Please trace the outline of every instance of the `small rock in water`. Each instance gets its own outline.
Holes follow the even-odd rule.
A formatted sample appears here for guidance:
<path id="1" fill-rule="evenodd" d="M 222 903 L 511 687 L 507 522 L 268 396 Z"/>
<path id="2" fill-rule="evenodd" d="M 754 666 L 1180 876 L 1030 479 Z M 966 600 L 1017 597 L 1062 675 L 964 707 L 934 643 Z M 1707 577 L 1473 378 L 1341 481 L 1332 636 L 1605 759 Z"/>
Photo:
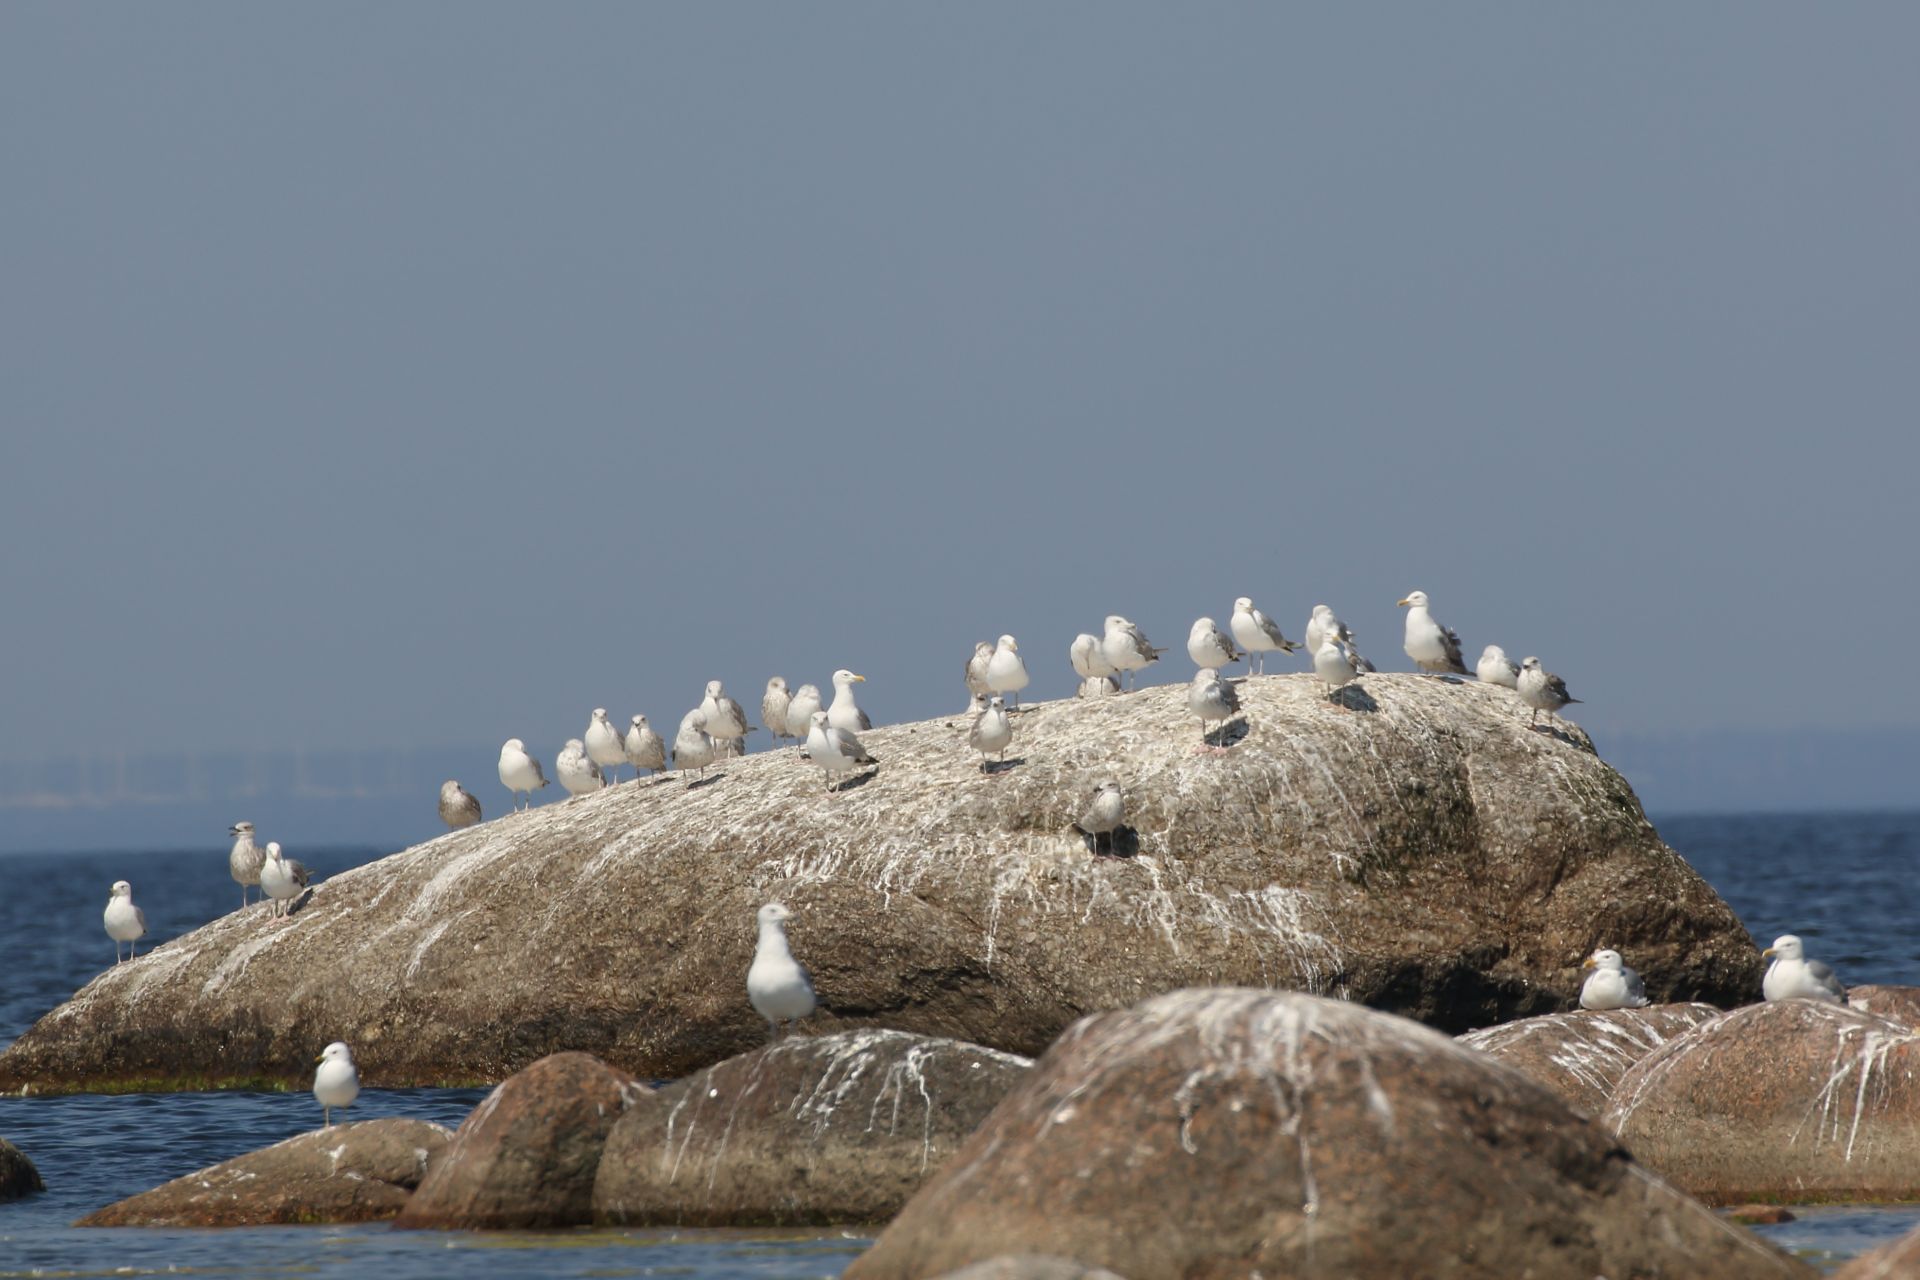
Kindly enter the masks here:
<path id="1" fill-rule="evenodd" d="M 44 1182 L 32 1162 L 8 1141 L 0 1137 L 0 1204 L 45 1190 Z"/>
<path id="2" fill-rule="evenodd" d="M 1747 1225 L 1777 1225 L 1797 1220 L 1797 1215 L 1781 1205 L 1748 1204 L 1735 1207 L 1726 1211 L 1726 1216 L 1732 1220 Z"/>

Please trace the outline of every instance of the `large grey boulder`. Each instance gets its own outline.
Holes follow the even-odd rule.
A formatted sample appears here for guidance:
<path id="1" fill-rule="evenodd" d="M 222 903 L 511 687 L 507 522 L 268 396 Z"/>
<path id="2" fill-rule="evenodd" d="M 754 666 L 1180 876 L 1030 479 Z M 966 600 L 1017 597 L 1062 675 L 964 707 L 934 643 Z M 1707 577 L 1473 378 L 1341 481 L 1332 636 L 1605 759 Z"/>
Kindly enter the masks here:
<path id="1" fill-rule="evenodd" d="M 1738 1280 L 1811 1276 L 1811 1270 L 1716 1216 L 1642 1168 L 1606 1133 L 1535 1082 L 1414 1022 L 1321 998 L 1239 989 L 1172 992 L 1125 1011 L 1093 1016 L 1071 1028 L 846 1273 L 847 1280 L 920 1280 L 1003 1255 L 1049 1253 L 1144 1280 L 1306 1275 L 1382 1280 L 1410 1277 L 1530 1277 L 1534 1280 L 1591 1280 L 1596 1276 Z"/>
<path id="2" fill-rule="evenodd" d="M 593 1198 L 596 1221 L 607 1224 L 719 1227 L 879 1223 L 890 1219 L 1033 1065 L 1025 1058 L 950 1040 L 881 1029 L 819 1037 L 789 1036 L 778 1044 L 722 1062 L 640 1099 L 615 1125 L 601 1157 Z"/>
<path id="3" fill-rule="evenodd" d="M 1920 1194 L 1920 1035 L 1909 1025 L 1836 1004 L 1799 999 L 1748 1006 L 1703 1023 L 1643 1058 L 1622 1077 L 1601 1120 L 1647 1165 L 1703 1201 L 1723 1205 L 1754 1201 L 1914 1201 Z"/>
<path id="4" fill-rule="evenodd" d="M 1601 942 L 1629 951 L 1656 999 L 1732 1002 L 1758 990 L 1760 960 L 1732 911 L 1659 839 L 1627 785 L 1575 728 L 1535 733 L 1511 689 L 1411 675 L 1371 675 L 1331 703 L 1310 676 L 1258 676 L 1239 685 L 1245 714 L 1225 727 L 1226 753 L 1205 753 L 1182 686 L 1035 706 L 1018 716 L 1007 768 L 983 773 L 960 719 L 893 726 L 862 735 L 882 764 L 833 793 L 791 747 L 723 762 L 695 786 L 680 777 L 643 780 L 486 822 L 321 882 L 304 908 L 277 922 L 259 908 L 224 918 L 103 974 L 0 1054 L 0 1088 L 185 1087 L 264 1078 L 305 1086 L 317 1047 L 344 1038 L 370 1086 L 498 1080 L 556 1048 L 582 1049 L 645 1078 L 675 1078 L 763 1043 L 766 1030 L 743 994 L 759 905 L 775 897 L 792 907 L 791 941 L 820 991 L 819 1032 L 884 1025 L 1034 1055 L 1077 1017 L 1180 986 L 1242 982 L 1345 996 L 1456 1031 L 1570 1006 L 1580 985 L 1579 961 Z M 1106 778 L 1126 788 L 1127 823 L 1100 857 L 1072 824 Z"/>
<path id="5" fill-rule="evenodd" d="M 1459 1036 L 1460 1043 L 1489 1055 L 1553 1090 L 1583 1114 L 1596 1117 L 1604 1110 L 1615 1086 L 1630 1067 L 1675 1037 L 1722 1013 L 1713 1006 L 1695 1003 L 1604 1011 L 1579 1010 L 1521 1020 Z"/>
<path id="6" fill-rule="evenodd" d="M 76 1225 L 90 1227 L 210 1227 L 363 1222 L 397 1216 L 452 1136 L 445 1127 L 416 1119 L 384 1118 L 317 1129 L 176 1179 L 91 1213 Z"/>

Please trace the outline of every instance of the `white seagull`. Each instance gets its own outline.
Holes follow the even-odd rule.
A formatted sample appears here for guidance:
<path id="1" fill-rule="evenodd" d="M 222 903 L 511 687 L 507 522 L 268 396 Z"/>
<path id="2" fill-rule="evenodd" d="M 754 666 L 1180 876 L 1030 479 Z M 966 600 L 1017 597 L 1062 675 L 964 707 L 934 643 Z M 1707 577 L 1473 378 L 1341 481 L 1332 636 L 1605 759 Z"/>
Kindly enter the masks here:
<path id="1" fill-rule="evenodd" d="M 1193 623 L 1187 641 L 1187 650 L 1196 667 L 1217 669 L 1238 661 L 1242 656 L 1236 647 L 1232 637 L 1210 617 L 1201 617 Z"/>
<path id="2" fill-rule="evenodd" d="M 482 820 L 481 803 L 456 780 L 448 780 L 443 783 L 439 796 L 438 811 L 443 822 L 453 831 L 477 824 Z"/>
<path id="3" fill-rule="evenodd" d="M 1332 700 L 1340 688 L 1356 679 L 1360 672 L 1359 661 L 1348 643 L 1339 639 L 1337 633 L 1330 628 L 1322 631 L 1320 647 L 1313 654 L 1315 674 L 1328 688 L 1328 698 Z"/>
<path id="4" fill-rule="evenodd" d="M 695 769 L 702 778 L 706 767 L 712 763 L 716 754 L 714 742 L 705 729 L 706 718 L 704 712 L 697 708 L 683 716 L 672 746 L 672 759 L 675 770 Z"/>
<path id="5" fill-rule="evenodd" d="M 1583 967 L 1591 972 L 1584 982 L 1579 997 L 1579 1004 L 1584 1009 L 1600 1011 L 1644 1007 L 1649 1003 L 1639 973 L 1625 966 L 1621 954 L 1609 948 L 1596 951 L 1583 962 Z"/>
<path id="6" fill-rule="evenodd" d="M 812 1015 L 818 1005 L 808 971 L 793 957 L 785 931 L 785 923 L 791 916 L 790 910 L 778 903 L 768 903 L 757 911 L 758 941 L 746 980 L 750 1004 L 770 1025 L 771 1040 L 778 1041 L 782 1023 L 794 1022 Z"/>
<path id="7" fill-rule="evenodd" d="M 785 679 L 777 675 L 768 680 L 761 703 L 761 717 L 763 724 L 774 740 L 773 745 L 777 746 L 780 740 L 797 736 L 788 725 L 788 712 L 791 702 L 791 696 Z"/>
<path id="8" fill-rule="evenodd" d="M 230 827 L 229 834 L 235 837 L 229 856 L 230 875 L 241 885 L 243 894 L 243 911 L 248 903 L 247 887 L 260 883 L 260 871 L 265 859 L 264 851 L 254 842 L 254 824 L 249 821 L 241 821 Z"/>
<path id="9" fill-rule="evenodd" d="M 129 958 L 137 958 L 137 940 L 146 933 L 146 920 L 143 910 L 134 903 L 130 883 L 122 880 L 111 885 L 110 897 L 103 914 L 103 923 L 108 936 L 116 942 L 116 964 L 121 963 L 121 942 L 130 944 Z"/>
<path id="10" fill-rule="evenodd" d="M 600 770 L 604 784 L 616 783 L 619 766 L 625 762 L 624 734 L 611 722 L 606 708 L 594 708 L 582 740 L 587 756 Z"/>
<path id="11" fill-rule="evenodd" d="M 285 859 L 279 842 L 268 842 L 261 874 L 261 886 L 264 893 L 272 902 L 272 915 L 276 917 L 289 915 L 293 901 L 308 887 L 309 872 L 305 865 L 295 860 Z"/>
<path id="12" fill-rule="evenodd" d="M 1797 935 L 1782 935 L 1761 954 L 1772 959 L 1763 979 L 1763 995 L 1768 1002 L 1802 997 L 1832 1003 L 1845 1003 L 1845 989 L 1834 970 L 1824 962 L 1804 959 L 1802 940 Z"/>
<path id="13" fill-rule="evenodd" d="M 995 695 L 973 723 L 969 732 L 969 745 L 982 753 L 981 768 L 983 772 L 987 770 L 987 755 L 997 753 L 1002 762 L 1005 758 L 1005 751 L 1012 741 L 1012 725 L 1002 697 Z"/>
<path id="14" fill-rule="evenodd" d="M 1196 674 L 1188 690 L 1188 708 L 1202 721 L 1204 745 L 1214 732 L 1211 726 L 1217 722 L 1223 726 L 1241 709 L 1238 693 L 1232 685 L 1221 679 L 1219 672 L 1211 668 L 1204 668 Z M 1215 752 L 1224 751 L 1225 747 L 1214 747 Z"/>
<path id="15" fill-rule="evenodd" d="M 857 705 L 852 687 L 855 682 L 864 682 L 867 678 L 844 669 L 835 670 L 832 679 L 835 690 L 834 697 L 827 710 L 828 722 L 832 727 L 852 733 L 869 730 L 873 727 L 870 718 Z"/>
<path id="16" fill-rule="evenodd" d="M 1249 655 L 1257 655 L 1259 673 L 1264 674 L 1264 657 L 1267 652 L 1278 650 L 1291 654 L 1299 647 L 1285 637 L 1279 626 L 1254 606 L 1250 597 L 1238 597 L 1234 603 L 1234 611 L 1229 624 L 1233 637 Z"/>
<path id="17" fill-rule="evenodd" d="M 544 788 L 550 784 L 542 772 L 539 761 L 526 751 L 524 742 L 518 738 L 511 738 L 502 745 L 498 765 L 498 772 L 502 784 L 508 787 L 514 798 L 516 812 L 521 807 L 518 802 L 519 794 L 525 792 L 527 796 L 527 808 L 531 807 L 533 791 Z"/>
<path id="18" fill-rule="evenodd" d="M 556 759 L 556 776 L 564 788 L 575 798 L 599 790 L 603 785 L 599 767 L 588 754 L 581 739 L 568 739 Z"/>
<path id="19" fill-rule="evenodd" d="M 1471 674 L 1464 664 L 1459 635 L 1436 621 L 1429 611 L 1429 599 L 1423 591 L 1415 590 L 1396 603 L 1409 610 L 1405 623 L 1404 650 L 1422 671 L 1435 674 Z"/>
<path id="20" fill-rule="evenodd" d="M 831 724 L 828 711 L 816 711 L 813 716 L 804 750 L 808 758 L 824 771 L 827 789 L 832 790 L 835 784 L 835 775 L 852 771 L 860 765 L 878 763 L 867 751 L 853 732 Z"/>
<path id="21" fill-rule="evenodd" d="M 1103 657 L 1118 672 L 1124 673 L 1130 689 L 1133 684 L 1133 673 L 1156 661 L 1164 649 L 1152 647 L 1140 629 L 1122 615 L 1111 615 L 1106 618 L 1101 645 Z"/>
<path id="22" fill-rule="evenodd" d="M 1554 722 L 1555 714 L 1567 705 L 1578 703 L 1582 700 L 1571 697 L 1562 678 L 1545 670 L 1537 657 L 1529 656 L 1523 662 L 1515 685 L 1519 696 L 1532 710 L 1529 723 L 1534 724 L 1542 710 L 1548 712 L 1550 725 Z"/>
<path id="23" fill-rule="evenodd" d="M 1520 669 L 1498 645 L 1487 645 L 1476 665 L 1476 674 L 1479 681 L 1516 689 Z"/>
<path id="24" fill-rule="evenodd" d="M 1001 635 L 988 663 L 987 682 L 990 692 L 996 694 L 1012 694 L 1014 705 L 1018 707 L 1018 692 L 1029 684 L 1030 680 L 1024 662 L 1018 654 L 1016 641 L 1013 635 Z"/>
<path id="25" fill-rule="evenodd" d="M 1080 680 L 1075 697 L 1082 698 L 1106 696 L 1119 691 L 1115 668 L 1105 659 L 1101 638 L 1088 633 L 1080 633 L 1071 644 L 1069 654 L 1071 663 Z"/>
<path id="26" fill-rule="evenodd" d="M 1084 833 L 1093 837 L 1095 855 L 1099 853 L 1103 835 L 1108 848 L 1111 852 L 1113 834 L 1124 824 L 1124 794 L 1118 783 L 1107 781 L 1101 784 L 1084 812 L 1074 825 Z"/>
<path id="27" fill-rule="evenodd" d="M 331 1110 L 336 1107 L 343 1108 L 349 1107 L 357 1097 L 360 1090 L 358 1074 L 348 1046 L 343 1041 L 329 1044 L 317 1060 L 318 1065 L 314 1079 L 313 1092 L 316 1100 L 323 1106 L 324 1126 L 331 1128 Z"/>
<path id="28" fill-rule="evenodd" d="M 645 715 L 635 713 L 623 743 L 623 750 L 627 761 L 635 767 L 637 779 L 639 769 L 646 768 L 650 775 L 667 768 L 664 740 L 651 728 Z"/>
<path id="29" fill-rule="evenodd" d="M 985 640 L 976 642 L 976 646 L 965 667 L 965 680 L 970 696 L 981 697 L 989 696 L 992 691 L 988 682 L 988 669 L 996 649 L 994 644 Z"/>
<path id="30" fill-rule="evenodd" d="M 729 757 L 744 754 L 744 737 L 751 727 L 747 723 L 745 710 L 739 702 L 725 693 L 722 682 L 716 679 L 708 681 L 700 708 L 706 718 L 706 730 L 714 741 L 716 756 Z"/>
<path id="31" fill-rule="evenodd" d="M 809 732 L 813 714 L 823 708 L 820 690 L 814 684 L 803 684 L 793 694 L 789 704 L 786 722 L 789 736 L 803 743 Z"/>
<path id="32" fill-rule="evenodd" d="M 1315 604 L 1305 628 L 1305 647 L 1310 655 L 1317 653 L 1324 639 L 1330 635 L 1344 642 L 1351 643 L 1354 634 L 1329 606 L 1322 604 Z"/>

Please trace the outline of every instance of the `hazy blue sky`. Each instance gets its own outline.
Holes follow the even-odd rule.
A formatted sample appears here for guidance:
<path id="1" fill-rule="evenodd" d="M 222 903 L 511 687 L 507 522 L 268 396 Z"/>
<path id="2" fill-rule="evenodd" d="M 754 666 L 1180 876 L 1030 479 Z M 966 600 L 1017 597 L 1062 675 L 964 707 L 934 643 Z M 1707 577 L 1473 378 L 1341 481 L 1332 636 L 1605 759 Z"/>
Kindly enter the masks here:
<path id="1" fill-rule="evenodd" d="M 1920 380 L 1918 7 L 1909 4 L 1612 6 L 935 5 L 22 4 L 0 8 L 0 621 L 2 757 L 126 750 L 458 745 L 485 758 L 510 734 L 550 755 L 597 704 L 672 724 L 716 675 L 752 705 L 769 673 L 823 683 L 836 665 L 861 670 L 878 720 L 951 712 L 973 640 L 1017 633 L 1044 696 L 1068 691 L 1070 638 L 1121 611 L 1174 650 L 1161 678 L 1186 677 L 1185 628 L 1245 592 L 1296 633 L 1314 601 L 1334 603 L 1384 668 L 1404 668 L 1396 598 L 1423 587 L 1474 653 L 1491 640 L 1564 673 L 1593 733 L 1920 726 L 1920 681 L 1894 677 L 1920 624 L 1915 575 L 1916 382 Z"/>

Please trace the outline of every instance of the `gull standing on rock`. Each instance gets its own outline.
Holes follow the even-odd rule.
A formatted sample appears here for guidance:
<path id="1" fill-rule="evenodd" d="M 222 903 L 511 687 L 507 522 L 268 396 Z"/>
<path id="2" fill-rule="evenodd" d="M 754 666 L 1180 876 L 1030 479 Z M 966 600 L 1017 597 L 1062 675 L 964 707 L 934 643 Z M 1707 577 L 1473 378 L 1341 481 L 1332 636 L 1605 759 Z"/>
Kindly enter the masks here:
<path id="1" fill-rule="evenodd" d="M 456 780 L 446 780 L 439 793 L 438 812 L 441 819 L 453 831 L 474 825 L 482 821 L 481 803 Z"/>
<path id="2" fill-rule="evenodd" d="M 265 859 L 264 851 L 254 843 L 254 824 L 250 821 L 241 821 L 230 827 L 229 834 L 236 838 L 230 850 L 229 863 L 231 876 L 243 887 L 243 911 L 248 903 L 247 887 L 260 884 L 260 871 Z"/>
<path id="3" fill-rule="evenodd" d="M 1108 664 L 1118 672 L 1125 673 L 1128 689 L 1133 687 L 1132 673 L 1157 660 L 1164 649 L 1151 646 L 1141 630 L 1123 616 L 1111 615 L 1106 618 L 1100 649 Z"/>
<path id="4" fill-rule="evenodd" d="M 808 758 L 824 771 L 827 789 L 831 791 L 835 785 L 835 775 L 852 771 L 861 765 L 879 763 L 867 751 L 854 733 L 831 724 L 828 711 L 816 711 L 813 716 L 804 750 Z"/>
<path id="5" fill-rule="evenodd" d="M 1236 647 L 1232 638 L 1209 617 L 1201 617 L 1193 623 L 1187 641 L 1187 650 L 1196 667 L 1217 669 L 1238 661 L 1242 656 Z"/>
<path id="6" fill-rule="evenodd" d="M 716 754 L 714 742 L 705 729 L 706 719 L 704 712 L 697 707 L 683 717 L 673 742 L 672 755 L 674 767 L 678 770 L 694 769 L 704 778 L 704 769 L 713 762 Z"/>
<path id="7" fill-rule="evenodd" d="M 785 923 L 791 916 L 790 910 L 778 903 L 768 903 L 757 911 L 758 940 L 747 978 L 749 1000 L 754 1010 L 769 1022 L 772 1040 L 778 1041 L 782 1022 L 794 1022 L 812 1015 L 817 1003 L 810 977 L 804 967 L 793 957 L 785 931 Z"/>
<path id="8" fill-rule="evenodd" d="M 803 743 L 809 733 L 813 714 L 823 708 L 820 690 L 814 684 L 803 684 L 794 693 L 789 703 L 786 722 L 789 736 Z"/>
<path id="9" fill-rule="evenodd" d="M 1623 958 L 1616 950 L 1602 949 L 1595 952 L 1583 962 L 1583 968 L 1592 971 L 1583 984 L 1579 998 L 1579 1005 L 1585 1009 L 1598 1011 L 1646 1007 L 1649 1002 L 1645 994 L 1643 982 L 1637 972 L 1624 966 Z"/>
<path id="10" fill-rule="evenodd" d="M 1299 646 L 1285 638 L 1279 626 L 1254 606 L 1250 597 L 1238 597 L 1234 603 L 1234 611 L 1229 624 L 1233 637 L 1250 657 L 1257 654 L 1260 674 L 1264 674 L 1264 657 L 1266 653 L 1278 649 L 1291 655 Z"/>
<path id="11" fill-rule="evenodd" d="M 1106 838 L 1107 849 L 1111 852 L 1113 835 L 1124 823 L 1124 794 L 1118 783 L 1107 781 L 1101 784 L 1085 811 L 1075 824 L 1077 828 L 1094 839 L 1094 853 L 1099 854 L 1102 836 Z"/>
<path id="12" fill-rule="evenodd" d="M 1761 954 L 1772 959 L 1763 979 L 1763 996 L 1768 1001 L 1803 998 L 1833 1003 L 1845 1003 L 1845 989 L 1834 970 L 1824 962 L 1804 959 L 1802 939 L 1795 935 L 1782 935 Z"/>
<path id="13" fill-rule="evenodd" d="M 1070 661 L 1080 680 L 1075 696 L 1079 698 L 1102 697 L 1119 691 L 1119 684 L 1115 677 L 1116 671 L 1104 656 L 1101 638 L 1088 633 L 1080 633 L 1070 646 Z"/>
<path id="14" fill-rule="evenodd" d="M 526 751 L 524 743 L 521 739 L 511 738 L 504 743 L 499 756 L 498 771 L 502 784 L 507 786 L 514 797 L 516 812 L 520 807 L 518 801 L 519 793 L 525 792 L 528 798 L 526 807 L 531 808 L 533 791 L 545 788 L 550 782 L 544 777 L 539 761 Z"/>
<path id="15" fill-rule="evenodd" d="M 323 1107 L 324 1127 L 331 1128 L 331 1110 L 336 1107 L 345 1108 L 352 1104 L 360 1091 L 358 1074 L 348 1046 L 343 1042 L 334 1042 L 326 1048 L 317 1060 L 318 1066 L 314 1080 L 313 1091 L 315 1098 Z"/>
<path id="16" fill-rule="evenodd" d="M 1018 707 L 1018 692 L 1029 684 L 1030 679 L 1023 661 L 1018 653 L 1016 640 L 1013 635 L 1001 635 L 988 663 L 987 682 L 989 690 L 995 694 L 1013 694 L 1014 707 Z"/>
<path id="17" fill-rule="evenodd" d="M 835 690 L 834 698 L 827 711 L 829 724 L 833 727 L 852 733 L 869 730 L 874 726 L 865 712 L 858 707 L 852 688 L 853 683 L 866 681 L 866 677 L 841 668 L 833 674 L 832 680 Z"/>
<path id="18" fill-rule="evenodd" d="M 982 753 L 981 770 L 987 771 L 987 755 L 997 752 L 1000 760 L 1004 762 L 1005 751 L 1012 741 L 1012 725 L 1002 697 L 995 695 L 973 723 L 969 733 L 969 745 Z"/>
<path id="19" fill-rule="evenodd" d="M 556 776 L 566 790 L 575 798 L 599 790 L 603 784 L 598 766 L 587 753 L 581 739 L 568 739 L 556 760 Z"/>
<path id="20" fill-rule="evenodd" d="M 1330 636 L 1350 645 L 1354 634 L 1329 606 L 1317 603 L 1312 610 L 1310 618 L 1305 628 L 1305 646 L 1310 655 L 1317 654 L 1324 639 Z"/>
<path id="21" fill-rule="evenodd" d="M 965 667 L 965 681 L 970 695 L 976 697 L 991 696 L 992 690 L 988 681 L 988 670 L 996 650 L 995 645 L 985 640 L 978 642 Z"/>
<path id="22" fill-rule="evenodd" d="M 708 681 L 700 709 L 706 717 L 706 730 L 713 740 L 716 757 L 731 757 L 745 754 L 744 739 L 750 727 L 747 723 L 744 709 L 739 702 L 726 694 L 721 680 Z"/>
<path id="23" fill-rule="evenodd" d="M 1487 645 L 1475 668 L 1478 681 L 1516 689 L 1520 667 L 1512 661 L 1499 645 Z"/>
<path id="24" fill-rule="evenodd" d="M 1554 721 L 1555 714 L 1567 705 L 1579 703 L 1579 699 L 1571 697 L 1563 678 L 1546 671 L 1537 657 L 1529 656 L 1523 661 L 1516 683 L 1516 689 L 1521 699 L 1533 709 L 1529 723 L 1535 723 L 1539 712 L 1545 710 L 1549 715 L 1550 726 Z"/>
<path id="25" fill-rule="evenodd" d="M 293 901 L 305 890 L 309 881 L 309 871 L 301 862 L 284 858 L 279 842 L 268 842 L 261 874 L 261 885 L 263 892 L 272 902 L 271 914 L 275 917 L 288 916 Z"/>
<path id="26" fill-rule="evenodd" d="M 1239 695 L 1233 686 L 1221 679 L 1218 670 L 1206 668 L 1197 673 L 1188 690 L 1188 704 L 1191 711 L 1201 719 L 1203 728 L 1203 745 L 1207 743 L 1213 731 L 1209 726 L 1218 721 L 1223 726 L 1240 710 Z M 1217 746 L 1212 748 L 1215 752 L 1224 752 L 1226 748 Z"/>
<path id="27" fill-rule="evenodd" d="M 1429 612 L 1429 599 L 1423 591 L 1415 590 L 1397 604 L 1409 609 L 1405 624 L 1404 650 L 1422 671 L 1434 674 L 1471 674 L 1464 664 L 1459 636 L 1454 631 L 1438 623 Z"/>
<path id="28" fill-rule="evenodd" d="M 1361 672 L 1359 661 L 1348 643 L 1340 639 L 1335 631 L 1330 628 L 1322 630 L 1320 647 L 1313 654 L 1315 675 L 1328 686 L 1328 699 L 1333 700 L 1339 689 L 1356 679 Z"/>
<path id="29" fill-rule="evenodd" d="M 121 963 L 120 943 L 130 943 L 130 958 L 137 958 L 137 940 L 146 933 L 146 920 L 143 910 L 133 903 L 130 883 L 122 880 L 111 885 L 109 901 L 103 914 L 103 923 L 108 936 L 116 942 L 116 964 Z"/>
<path id="30" fill-rule="evenodd" d="M 792 700 L 784 677 L 776 675 L 767 682 L 761 705 L 761 716 L 763 724 L 773 739 L 772 745 L 777 747 L 781 740 L 796 736 L 788 726 L 788 711 Z"/>
<path id="31" fill-rule="evenodd" d="M 631 725 L 624 740 L 623 748 L 626 759 L 635 767 L 637 779 L 639 769 L 646 768 L 651 775 L 667 767 L 664 741 L 656 731 L 652 730 L 644 714 L 636 714 L 631 719 Z"/>
<path id="32" fill-rule="evenodd" d="M 590 722 L 584 733 L 583 742 L 587 756 L 598 768 L 606 785 L 616 782 L 619 766 L 625 762 L 624 735 L 612 724 L 606 708 L 595 708 L 591 714 Z"/>

